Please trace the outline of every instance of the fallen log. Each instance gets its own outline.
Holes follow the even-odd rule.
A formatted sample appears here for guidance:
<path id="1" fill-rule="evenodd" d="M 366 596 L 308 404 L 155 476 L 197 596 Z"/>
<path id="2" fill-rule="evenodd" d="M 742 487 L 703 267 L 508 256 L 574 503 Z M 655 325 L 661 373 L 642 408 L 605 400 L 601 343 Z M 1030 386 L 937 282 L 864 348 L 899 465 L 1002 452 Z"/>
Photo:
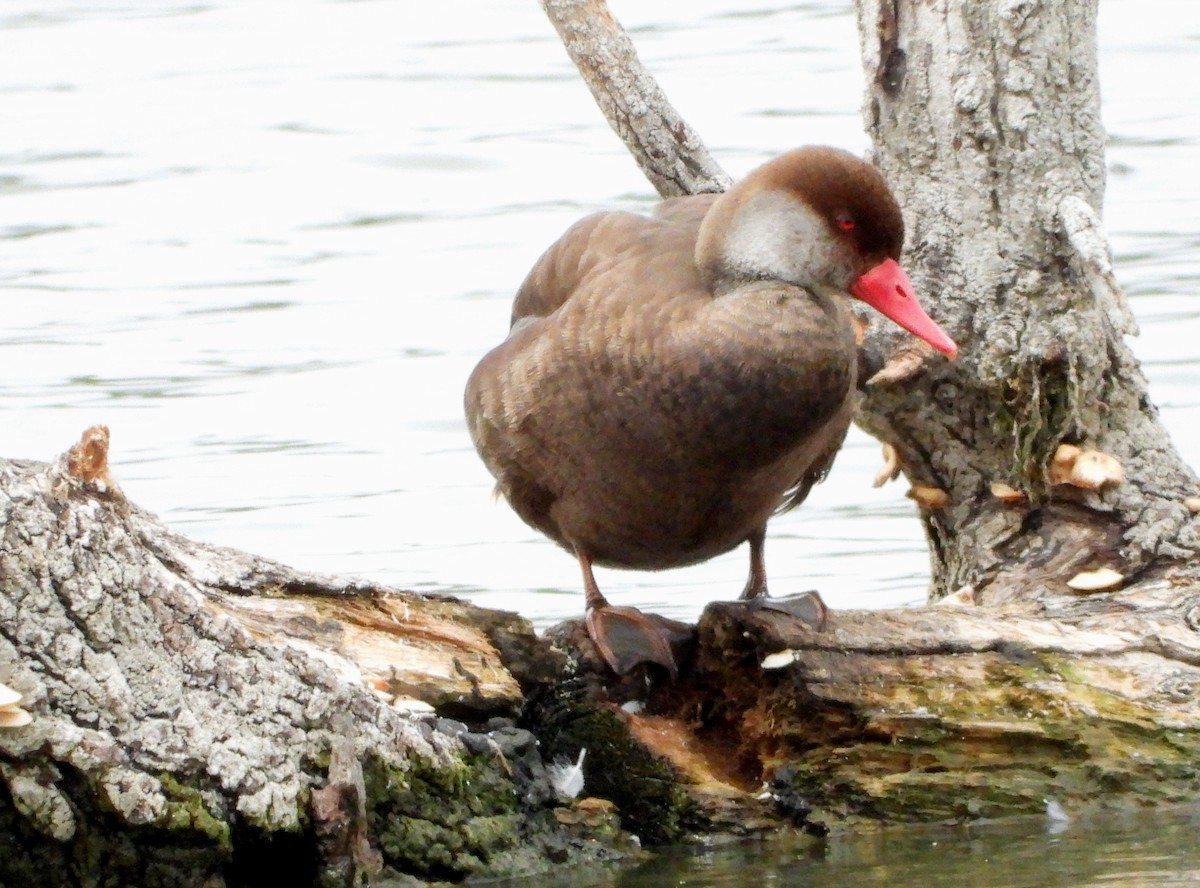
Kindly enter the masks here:
<path id="1" fill-rule="evenodd" d="M 262 876 L 292 884 L 353 884 L 387 875 L 425 881 L 523 874 L 555 865 L 614 859 L 630 848 L 610 811 L 592 810 L 586 825 L 565 818 L 535 736 L 514 724 L 526 691 L 556 675 L 564 660 L 519 617 L 454 601 L 305 573 L 237 551 L 196 543 L 174 533 L 127 499 L 107 473 L 108 430 L 97 426 L 66 456 L 51 464 L 0 460 L 0 682 L 19 693 L 29 724 L 0 730 L 0 878 L 4 884 L 92 884 L 101 880 L 131 885 L 262 884 Z"/>

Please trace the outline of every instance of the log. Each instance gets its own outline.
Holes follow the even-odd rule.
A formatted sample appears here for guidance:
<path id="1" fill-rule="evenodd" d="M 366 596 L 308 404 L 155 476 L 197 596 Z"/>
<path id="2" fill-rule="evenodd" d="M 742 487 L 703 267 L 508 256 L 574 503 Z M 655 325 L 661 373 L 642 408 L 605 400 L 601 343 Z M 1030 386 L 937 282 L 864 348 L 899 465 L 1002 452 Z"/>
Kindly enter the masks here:
<path id="1" fill-rule="evenodd" d="M 551 633 L 570 660 L 519 618 L 454 601 L 305 573 L 234 550 L 188 541 L 124 498 L 97 458 L 82 469 L 79 451 L 104 453 L 108 433 L 91 429 L 75 452 L 49 464 L 1 460 L 0 682 L 19 691 L 32 723 L 0 731 L 1 880 L 22 885 L 47 872 L 51 884 L 74 884 L 103 869 L 131 885 L 244 884 L 270 872 L 304 883 L 340 885 L 383 876 L 441 880 L 531 872 L 634 854 L 630 830 L 649 843 L 673 842 L 696 833 L 760 834 L 791 825 L 819 835 L 860 823 L 971 819 L 1040 811 L 1049 797 L 1069 810 L 1113 800 L 1139 804 L 1194 799 L 1200 735 L 1200 600 L 1196 576 L 1179 570 L 1119 592 L 1044 594 L 1031 605 L 979 606 L 966 595 L 923 609 L 831 613 L 820 631 L 788 613 L 786 601 L 711 604 L 679 651 L 681 679 L 673 683 L 654 666 L 618 680 L 608 673 L 577 621 Z M 609 801 L 560 799 L 551 781 L 555 761 L 586 748 L 585 791 Z"/>
<path id="2" fill-rule="evenodd" d="M 736 602 L 713 603 L 702 613 L 694 640 L 677 647 L 681 679 L 669 683 L 663 675 L 632 676 L 619 683 L 602 676 L 603 664 L 578 623 L 554 631 L 561 646 L 579 651 L 581 671 L 594 677 L 591 697 L 615 708 L 632 737 L 675 770 L 710 829 L 744 833 L 791 824 L 822 834 L 863 824 L 961 821 L 1043 813 L 1048 799 L 1073 813 L 1097 806 L 1137 806 L 1195 801 L 1200 756 L 1200 591 L 1194 571 L 1176 571 L 1122 592 L 1044 594 L 1037 605 L 981 606 L 963 595 L 926 608 L 831 612 L 822 628 L 789 613 L 787 598 L 759 605 Z M 622 784 L 622 762 L 609 760 L 604 770 L 612 784 Z"/>
<path id="3" fill-rule="evenodd" d="M 565 819 L 535 736 L 514 724 L 525 694 L 558 675 L 564 660 L 517 615 L 479 609 L 459 601 L 300 572 L 245 553 L 186 540 L 126 498 L 107 472 L 108 429 L 96 427 L 67 454 L 51 463 L 0 460 L 0 682 L 19 693 L 30 723 L 0 730 L 0 883 L 86 885 L 101 880 L 130 885 L 264 884 L 264 880 L 346 886 L 389 875 L 408 881 L 525 874 L 552 866 L 617 858 L 632 848 L 609 811 L 591 811 L 589 825 Z"/>

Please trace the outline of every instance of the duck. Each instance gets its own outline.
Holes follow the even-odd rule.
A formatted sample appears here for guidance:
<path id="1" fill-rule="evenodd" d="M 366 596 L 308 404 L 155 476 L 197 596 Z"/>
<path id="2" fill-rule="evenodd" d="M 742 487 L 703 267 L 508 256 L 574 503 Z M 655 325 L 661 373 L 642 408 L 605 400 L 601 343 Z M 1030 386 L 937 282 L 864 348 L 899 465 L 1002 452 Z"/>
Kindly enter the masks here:
<path id="1" fill-rule="evenodd" d="M 747 543 L 751 565 L 741 599 L 752 603 L 768 596 L 764 546 L 770 517 L 798 506 L 830 469 L 852 419 L 859 354 L 850 300 L 864 302 L 953 361 L 958 346 L 922 308 L 900 260 L 905 230 L 900 206 L 881 173 L 869 163 L 841 149 L 813 145 L 788 151 L 755 169 L 723 193 L 667 198 L 645 214 L 617 210 L 592 214 L 574 224 L 540 256 L 515 294 L 507 337 L 479 360 L 468 380 L 463 401 L 470 435 L 500 494 L 522 520 L 574 555 L 582 573 L 587 633 L 608 666 L 620 675 L 642 662 L 659 664 L 677 676 L 668 622 L 634 608 L 611 605 L 597 586 L 592 565 L 656 571 L 697 564 Z"/>

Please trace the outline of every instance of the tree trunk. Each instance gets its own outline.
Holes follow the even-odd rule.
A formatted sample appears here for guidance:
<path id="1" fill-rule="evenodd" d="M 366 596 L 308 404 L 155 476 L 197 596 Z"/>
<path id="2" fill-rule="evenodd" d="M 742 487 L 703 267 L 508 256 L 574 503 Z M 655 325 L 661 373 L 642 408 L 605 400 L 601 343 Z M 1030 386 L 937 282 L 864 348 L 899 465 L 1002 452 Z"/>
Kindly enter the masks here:
<path id="1" fill-rule="evenodd" d="M 1065 582 L 1081 571 L 1109 567 L 1129 581 L 1193 555 L 1200 545 L 1188 499 L 1197 493 L 1197 478 L 1174 451 L 1147 394 L 1146 382 L 1123 337 L 1137 330 L 1111 265 L 1110 253 L 1100 221 L 1105 174 L 1096 61 L 1096 4 L 1021 0 L 985 4 L 899 0 L 860 0 L 859 19 L 868 88 L 865 114 L 877 161 L 897 194 L 908 222 L 907 263 L 915 284 L 963 349 L 956 365 L 931 362 L 918 377 L 869 387 L 858 418 L 863 427 L 896 447 L 910 480 L 949 492 L 946 507 L 923 511 L 933 566 L 933 598 L 968 588 L 980 603 L 1066 592 Z M 1112 455 L 1123 468 L 1123 481 L 1093 489 L 1050 481 L 1050 465 L 1063 442 Z M 893 331 L 879 326 L 867 345 L 874 361 Z M 1018 501 L 991 493 L 997 481 L 1025 495 Z"/>

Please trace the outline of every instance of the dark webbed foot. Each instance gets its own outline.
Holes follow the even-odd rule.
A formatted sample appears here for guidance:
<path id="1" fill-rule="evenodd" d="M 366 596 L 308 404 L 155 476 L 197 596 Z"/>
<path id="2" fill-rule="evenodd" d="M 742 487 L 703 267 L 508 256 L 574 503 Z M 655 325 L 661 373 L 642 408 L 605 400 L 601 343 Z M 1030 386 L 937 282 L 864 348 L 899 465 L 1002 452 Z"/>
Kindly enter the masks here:
<path id="1" fill-rule="evenodd" d="M 819 631 L 824 630 L 829 610 L 817 591 L 811 590 L 805 592 L 778 598 L 763 596 L 746 601 L 748 607 L 787 614 L 801 620 Z"/>
<path id="2" fill-rule="evenodd" d="M 780 598 L 772 598 L 768 596 L 764 554 L 765 526 L 752 533 L 748 539 L 750 550 L 750 571 L 748 581 L 740 598 L 751 607 L 771 610 L 791 615 L 804 621 L 819 631 L 824 628 L 828 614 L 828 609 L 818 592 L 814 590 Z"/>
<path id="3" fill-rule="evenodd" d="M 646 614 L 635 608 L 605 605 L 588 608 L 585 622 L 590 637 L 611 669 L 619 675 L 625 675 L 640 663 L 656 663 L 669 671 L 673 680 L 678 677 L 678 666 L 672 651 L 672 643 L 685 640 L 692 635 L 692 626 L 653 614 Z"/>
<path id="4" fill-rule="evenodd" d="M 587 606 L 585 624 L 589 635 L 597 649 L 611 669 L 619 675 L 625 675 L 640 663 L 656 663 L 669 671 L 673 679 L 678 677 L 678 666 L 671 646 L 692 637 L 692 627 L 687 624 L 656 615 L 644 613 L 636 608 L 611 606 L 599 591 L 593 574 L 590 557 L 582 553 L 576 553 L 583 573 Z"/>

